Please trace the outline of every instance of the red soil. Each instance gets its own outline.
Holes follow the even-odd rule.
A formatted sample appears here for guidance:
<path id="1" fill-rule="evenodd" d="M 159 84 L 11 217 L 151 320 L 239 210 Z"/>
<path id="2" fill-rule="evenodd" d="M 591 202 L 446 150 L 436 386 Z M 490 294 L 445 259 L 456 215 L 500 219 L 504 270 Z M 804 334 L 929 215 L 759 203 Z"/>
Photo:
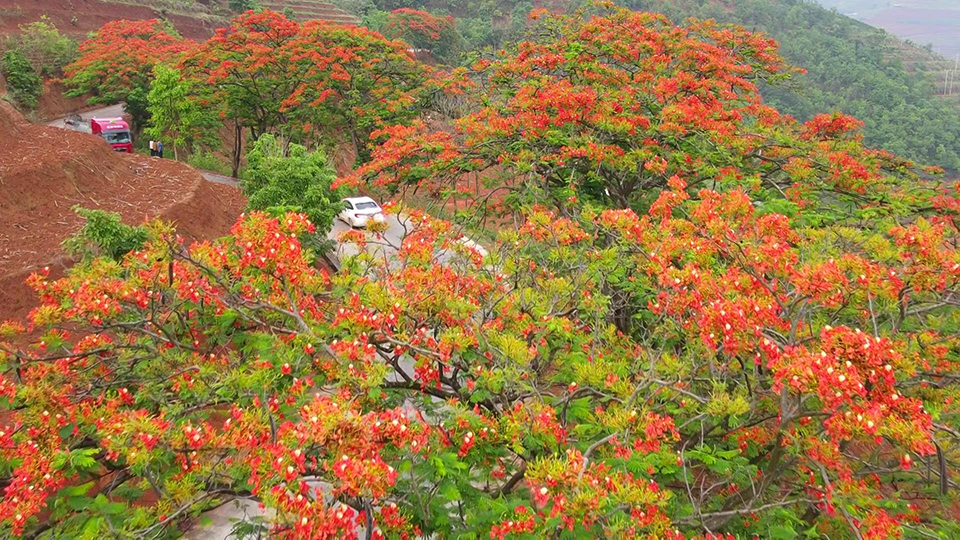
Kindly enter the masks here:
<path id="1" fill-rule="evenodd" d="M 88 96 L 74 97 L 67 97 L 64 95 L 65 87 L 60 83 L 48 80 L 44 84 L 43 92 L 39 98 L 35 116 L 39 121 L 48 121 L 65 116 L 69 114 L 82 112 L 94 108 L 101 106 L 99 105 L 91 105 L 87 103 Z"/>
<path id="2" fill-rule="evenodd" d="M 176 222 L 178 230 L 188 240 L 213 238 L 225 235 L 243 209 L 244 201 L 237 188 L 207 182 L 193 169 L 177 162 L 115 152 L 99 137 L 55 128 L 29 124 L 7 104 L 0 102 L 0 188 L 4 196 L 0 198 L 0 320 L 23 317 L 35 303 L 33 293 L 22 283 L 27 275 L 43 266 L 50 266 L 54 275 L 62 274 L 71 262 L 63 257 L 60 244 L 83 223 L 70 208 L 74 205 L 119 212 L 127 223 L 139 223 L 155 217 Z"/>
<path id="3" fill-rule="evenodd" d="M 96 0 L 0 0 L 0 35 L 8 35 L 18 32 L 18 25 L 34 22 L 45 16 L 62 32 L 75 38 L 85 39 L 88 33 L 98 29 L 107 22 L 120 19 L 141 20 L 156 18 L 169 20 L 185 38 L 202 40 L 211 36 L 216 28 L 227 25 L 227 18 L 213 17 L 207 14 L 206 19 L 180 14 L 167 13 L 161 9 L 156 9 L 146 6 L 107 2 Z"/>

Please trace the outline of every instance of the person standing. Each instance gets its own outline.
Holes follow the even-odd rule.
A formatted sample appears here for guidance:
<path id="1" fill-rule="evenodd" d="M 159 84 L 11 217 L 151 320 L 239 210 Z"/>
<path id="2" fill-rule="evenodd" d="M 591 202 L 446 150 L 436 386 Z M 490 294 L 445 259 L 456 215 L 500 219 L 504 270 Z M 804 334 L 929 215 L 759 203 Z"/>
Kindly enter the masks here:
<path id="1" fill-rule="evenodd" d="M 163 146 L 162 142 L 158 141 L 157 140 L 156 146 L 157 144 L 157 155 L 159 158 L 163 158 Z"/>
<path id="2" fill-rule="evenodd" d="M 150 155 L 154 158 L 157 154 L 156 153 L 156 143 L 152 138 L 149 142 Z"/>

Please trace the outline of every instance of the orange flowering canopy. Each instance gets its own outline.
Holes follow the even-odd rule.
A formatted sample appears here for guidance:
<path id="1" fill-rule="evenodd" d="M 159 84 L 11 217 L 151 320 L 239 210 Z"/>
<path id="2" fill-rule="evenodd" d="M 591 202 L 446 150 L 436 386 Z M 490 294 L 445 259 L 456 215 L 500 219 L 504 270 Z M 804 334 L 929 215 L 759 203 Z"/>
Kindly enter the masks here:
<path id="1" fill-rule="evenodd" d="M 171 60 L 191 47 L 195 43 L 180 38 L 169 24 L 155 19 L 138 21 L 117 20 L 107 23 L 79 45 L 77 59 L 65 68 L 65 84 L 77 95 L 92 94 L 97 102 L 112 103 L 126 99 L 132 90 L 149 88 L 153 66 L 162 61 Z"/>
<path id="2" fill-rule="evenodd" d="M 452 16 L 436 16 L 428 12 L 409 8 L 401 8 L 390 12 L 387 16 L 387 20 L 382 30 L 383 34 L 394 39 L 401 39 L 415 48 L 428 50 L 439 58 L 446 60 L 454 60 L 453 56 L 462 44 L 462 38 L 457 31 L 456 24 Z"/>
<path id="3" fill-rule="evenodd" d="M 404 43 L 391 41 L 365 28 L 336 25 L 318 19 L 301 24 L 271 11 L 250 12 L 235 17 L 229 28 L 223 29 L 180 62 L 185 77 L 216 88 L 216 98 L 225 103 L 225 117 L 239 119 L 257 135 L 280 130 L 289 136 L 302 138 L 315 132 L 323 135 L 352 137 L 363 151 L 370 132 L 382 125 L 406 121 L 415 115 L 418 96 L 428 72 L 426 67 L 415 61 Z"/>
<path id="4" fill-rule="evenodd" d="M 601 18 L 549 16 L 543 41 L 526 43 L 481 67 L 471 80 L 449 79 L 444 88 L 464 92 L 453 131 L 390 126 L 371 163 L 343 181 L 456 192 L 480 170 L 486 184 L 470 190 L 471 213 L 446 222 L 398 203 L 389 207 L 401 237 L 352 230 L 341 239 L 361 248 L 336 275 L 325 275 L 299 237 L 313 227 L 302 215 L 244 215 L 226 239 L 187 246 L 161 224 L 152 226 L 150 242 L 121 261 L 97 260 L 55 280 L 41 273 L 30 279 L 41 302 L 24 325 L 0 326 L 4 417 L 0 423 L 0 532 L 10 535 L 171 537 L 210 507 L 248 496 L 271 510 L 261 525 L 277 538 L 878 538 L 958 537 L 956 464 L 960 458 L 960 309 L 960 195 L 916 174 L 914 165 L 861 145 L 854 118 L 827 114 L 801 126 L 761 104 L 749 78 L 784 72 L 771 42 L 744 32 L 702 24 L 678 29 L 655 16 L 612 10 Z M 516 226 L 463 229 L 489 207 L 515 218 Z M 463 235 L 484 238 L 482 249 Z"/>
<path id="5" fill-rule="evenodd" d="M 680 28 L 659 15 L 605 7 L 593 18 L 582 12 L 567 16 L 533 13 L 540 20 L 539 40 L 520 43 L 447 78 L 447 91 L 459 100 L 462 113 L 450 129 L 438 130 L 423 124 L 382 129 L 374 134 L 382 143 L 371 162 L 341 183 L 423 187 L 448 195 L 460 190 L 466 172 L 479 172 L 487 186 L 512 195 L 510 199 L 528 203 L 547 201 L 561 207 L 567 199 L 646 210 L 673 175 L 682 176 L 692 187 L 741 186 L 757 194 L 801 204 L 822 188 L 842 197 L 874 196 L 876 187 L 886 193 L 879 173 L 909 176 L 909 164 L 858 144 L 853 122 L 824 115 L 804 127 L 761 102 L 756 82 L 776 83 L 796 71 L 783 63 L 773 39 L 702 20 Z"/>

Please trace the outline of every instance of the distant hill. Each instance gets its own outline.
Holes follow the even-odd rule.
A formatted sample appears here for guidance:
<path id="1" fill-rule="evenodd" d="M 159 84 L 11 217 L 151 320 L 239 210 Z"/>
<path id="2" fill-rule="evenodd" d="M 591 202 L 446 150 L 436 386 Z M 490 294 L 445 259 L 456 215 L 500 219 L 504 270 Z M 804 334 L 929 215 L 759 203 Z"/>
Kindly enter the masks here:
<path id="1" fill-rule="evenodd" d="M 931 44 L 933 51 L 953 60 L 960 52 L 960 3 L 956 0 L 818 0 L 824 6 L 835 9 L 843 14 L 877 27 L 885 29 L 903 39 L 909 40 L 921 46 Z"/>

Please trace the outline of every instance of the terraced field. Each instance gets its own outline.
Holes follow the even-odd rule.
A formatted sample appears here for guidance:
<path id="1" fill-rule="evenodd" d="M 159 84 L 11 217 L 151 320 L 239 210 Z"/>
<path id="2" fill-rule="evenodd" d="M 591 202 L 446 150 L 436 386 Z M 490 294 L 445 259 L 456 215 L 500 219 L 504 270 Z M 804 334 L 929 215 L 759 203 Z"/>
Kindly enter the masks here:
<path id="1" fill-rule="evenodd" d="M 288 8 L 294 14 L 294 18 L 301 22 L 306 20 L 315 19 L 320 19 L 341 24 L 346 24 L 357 25 L 359 22 L 354 16 L 340 9 L 328 2 L 322 2 L 310 0 L 266 0 L 260 3 L 263 7 L 274 11 L 281 12 Z"/>

